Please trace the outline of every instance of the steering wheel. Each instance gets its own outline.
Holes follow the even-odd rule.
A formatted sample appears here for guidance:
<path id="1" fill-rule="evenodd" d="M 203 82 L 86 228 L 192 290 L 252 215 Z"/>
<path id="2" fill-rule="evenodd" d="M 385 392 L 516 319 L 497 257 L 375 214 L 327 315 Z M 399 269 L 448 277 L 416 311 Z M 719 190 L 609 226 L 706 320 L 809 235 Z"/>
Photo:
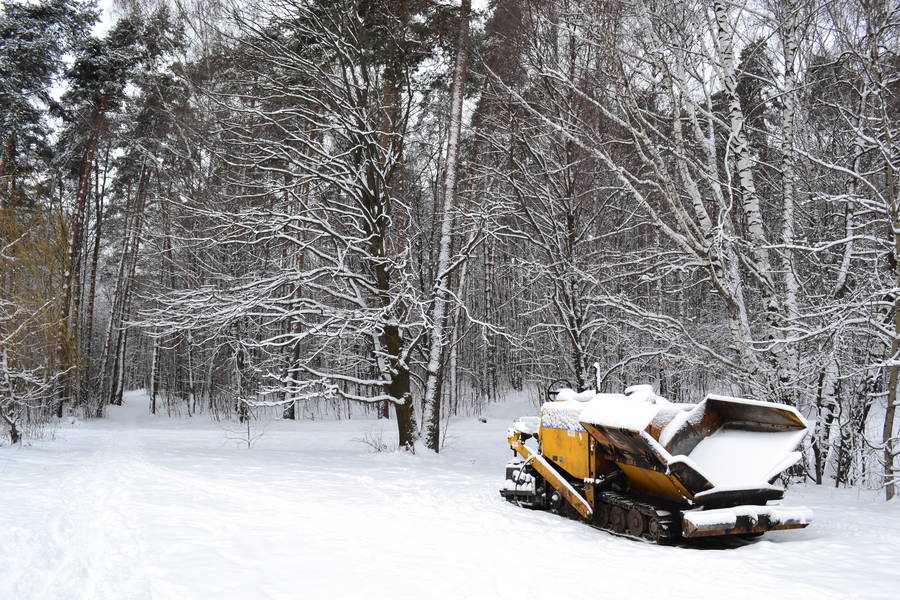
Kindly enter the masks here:
<path id="1" fill-rule="evenodd" d="M 571 388 L 570 381 L 564 378 L 563 378 L 552 381 L 548 386 L 546 390 L 546 396 L 548 401 L 552 402 L 556 401 L 557 396 L 561 388 L 565 387 L 567 388 Z"/>

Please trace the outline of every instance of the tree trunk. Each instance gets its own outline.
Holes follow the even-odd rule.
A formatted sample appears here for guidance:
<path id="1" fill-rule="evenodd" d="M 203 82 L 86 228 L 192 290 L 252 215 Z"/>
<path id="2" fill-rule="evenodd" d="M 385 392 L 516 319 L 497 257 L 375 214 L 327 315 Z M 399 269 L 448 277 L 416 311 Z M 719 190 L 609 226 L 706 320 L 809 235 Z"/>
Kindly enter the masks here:
<path id="1" fill-rule="evenodd" d="M 782 242 L 784 298 L 784 315 L 790 324 L 799 317 L 798 303 L 799 285 L 795 271 L 794 256 L 795 231 L 796 155 L 795 143 L 796 131 L 797 75 L 796 71 L 799 40 L 799 8 L 793 0 L 789 0 L 784 4 L 786 22 L 782 30 L 782 42 L 785 65 L 782 117 L 782 191 Z M 795 390 L 788 380 L 796 377 L 799 366 L 796 349 L 785 347 L 783 351 L 785 356 L 782 367 L 790 370 L 791 374 L 782 373 L 782 386 L 783 400 L 795 406 L 798 400 Z"/>
<path id="2" fill-rule="evenodd" d="M 188 391 L 187 408 L 188 416 L 191 417 L 196 408 L 194 372 L 193 355 L 193 340 L 192 333 L 188 330 L 186 343 L 187 347 L 187 363 L 186 367 L 188 372 Z"/>
<path id="3" fill-rule="evenodd" d="M 888 370 L 889 374 L 889 387 L 882 439 L 884 446 L 885 478 L 885 489 L 886 499 L 890 500 L 896 495 L 897 483 L 897 473 L 894 466 L 896 455 L 896 439 L 894 429 L 895 418 L 898 401 L 898 385 L 900 385 L 900 199 L 896 196 L 893 168 L 889 163 L 886 167 L 886 195 L 891 216 L 894 242 L 894 283 L 895 287 L 893 302 L 894 333 Z"/>
<path id="4" fill-rule="evenodd" d="M 121 406 L 123 401 L 123 396 L 125 385 L 125 350 L 127 346 L 128 330 L 124 329 L 121 333 L 119 351 L 118 349 L 117 364 L 116 383 L 112 400 L 110 403 L 117 406 Z"/>
<path id="5" fill-rule="evenodd" d="M 150 412 L 155 415 L 157 411 L 158 369 L 159 371 L 159 342 L 158 338 L 154 336 L 152 340 L 151 369 L 149 382 L 150 408 Z"/>
<path id="6" fill-rule="evenodd" d="M 103 193 L 105 190 L 105 175 L 103 188 L 100 192 L 95 194 L 95 236 L 93 250 L 91 260 L 91 267 L 89 287 L 87 302 L 87 323 L 84 336 L 88 351 L 90 352 L 91 348 L 94 319 L 94 311 L 96 292 L 97 269 L 102 237 L 103 211 Z M 106 150 L 106 158 L 105 162 L 108 163 L 111 146 L 109 143 Z"/>
<path id="7" fill-rule="evenodd" d="M 292 420 L 296 420 L 297 416 L 296 403 L 297 405 L 295 390 L 297 386 L 292 380 L 289 384 L 286 401 L 283 411 L 282 418 Z M 293 346 L 289 365 L 288 374 L 291 379 L 299 377 L 300 345 L 299 341 L 296 341 Z M 293 327 L 295 333 L 300 333 L 301 324 L 298 321 Z"/>
<path id="8" fill-rule="evenodd" d="M 8 349 L 4 345 L 0 354 L 0 373 L 3 377 L 2 383 L 5 390 L 3 394 L 7 397 L 6 401 L 10 407 L 13 402 L 13 387 L 9 375 L 9 366 Z M 0 419 L 6 423 L 8 427 L 11 444 L 15 444 L 19 442 L 21 436 L 15 420 L 7 414 L 3 407 L 3 397 L 0 395 Z"/>
<path id="9" fill-rule="evenodd" d="M 249 421 L 249 407 L 245 398 L 244 365 L 245 363 L 244 348 L 239 346 L 236 351 L 235 362 L 235 385 L 237 392 L 236 404 L 235 408 L 239 418 L 239 423 L 245 423 Z"/>
<path id="10" fill-rule="evenodd" d="M 102 124 L 109 99 L 108 95 L 104 95 L 94 117 L 77 190 L 74 210 L 68 239 L 69 243 L 62 298 L 62 331 L 57 349 L 63 369 L 73 366 L 75 349 L 79 346 L 73 336 L 80 315 L 72 304 L 75 294 L 74 289 L 77 283 L 83 230 L 83 220 L 86 208 L 86 203 L 90 188 L 91 173 Z M 71 377 L 68 376 L 62 388 L 64 396 L 71 392 Z"/>
<path id="11" fill-rule="evenodd" d="M 738 78 L 735 64 L 734 33 L 730 24 L 731 18 L 729 4 L 718 0 L 714 3 L 717 29 L 716 41 L 720 57 L 724 89 L 728 100 L 729 130 L 742 209 L 745 217 L 752 259 L 751 273 L 761 286 L 767 325 L 767 338 L 772 345 L 770 351 L 772 373 L 758 373 L 762 378 L 760 384 L 783 400 L 787 400 L 785 388 L 789 381 L 790 375 L 783 343 L 778 341 L 781 336 L 779 329 L 783 320 L 781 300 L 776 292 L 768 241 L 766 237 L 760 201 L 753 173 L 751 151 L 746 130 L 747 124 L 737 91 Z"/>
<path id="12" fill-rule="evenodd" d="M 436 269 L 431 319 L 430 344 L 423 405 L 426 447 L 438 453 L 440 448 L 441 392 L 443 362 L 442 358 L 445 349 L 447 320 L 446 309 L 448 292 L 453 213 L 456 201 L 456 191 L 458 175 L 463 106 L 468 57 L 468 41 L 471 0 L 462 0 L 460 11 L 460 23 L 457 52 L 452 85 L 446 168 L 443 189 L 444 200 L 439 241 L 439 253 Z"/>
<path id="13" fill-rule="evenodd" d="M 101 394 L 96 413 L 102 415 L 104 403 L 121 404 L 123 385 L 120 375 L 124 374 L 124 357 L 126 334 L 123 328 L 129 314 L 133 280 L 135 275 L 143 223 L 143 213 L 146 199 L 149 170 L 141 166 L 137 188 L 130 207 L 118 270 L 113 303 L 100 370 L 101 382 Z M 112 356 L 112 373 L 108 373 L 110 358 Z"/>
<path id="14" fill-rule="evenodd" d="M 9 431 L 10 443 L 13 445 L 17 444 L 22 438 L 15 421 L 5 413 L 0 406 L 0 418 L 7 424 Z"/>

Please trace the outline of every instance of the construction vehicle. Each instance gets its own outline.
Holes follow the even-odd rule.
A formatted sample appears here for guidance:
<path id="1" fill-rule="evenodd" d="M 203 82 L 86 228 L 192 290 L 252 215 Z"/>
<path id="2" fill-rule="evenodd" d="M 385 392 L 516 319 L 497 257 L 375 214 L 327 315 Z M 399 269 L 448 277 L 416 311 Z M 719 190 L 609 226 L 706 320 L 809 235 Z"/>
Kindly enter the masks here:
<path id="1" fill-rule="evenodd" d="M 673 403 L 655 394 L 651 386 L 633 386 L 621 394 L 576 393 L 572 388 L 552 386 L 539 417 L 520 417 L 508 432 L 508 440 L 516 458 L 508 464 L 502 497 L 521 506 L 552 511 L 586 521 L 597 528 L 662 544 L 673 544 L 692 539 L 719 536 L 750 538 L 772 530 L 805 528 L 813 519 L 810 509 L 769 504 L 782 498 L 785 491 L 774 482 L 801 458 L 797 448 L 808 430 L 807 423 L 795 408 L 782 404 L 711 395 L 696 404 Z"/>

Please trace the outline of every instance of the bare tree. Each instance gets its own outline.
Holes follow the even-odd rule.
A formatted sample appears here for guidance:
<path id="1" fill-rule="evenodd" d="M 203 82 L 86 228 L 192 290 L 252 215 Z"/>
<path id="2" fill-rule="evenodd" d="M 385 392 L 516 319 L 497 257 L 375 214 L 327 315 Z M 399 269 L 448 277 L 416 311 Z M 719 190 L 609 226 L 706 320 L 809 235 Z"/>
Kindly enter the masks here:
<path id="1" fill-rule="evenodd" d="M 448 132 L 446 167 L 441 196 L 443 200 L 439 238 L 439 252 L 435 268 L 433 300 L 429 316 L 430 323 L 429 346 L 423 404 L 426 446 L 436 452 L 440 451 L 441 439 L 440 435 L 444 357 L 448 339 L 447 333 L 449 320 L 447 310 L 450 276 L 453 270 L 461 265 L 461 260 L 451 261 L 454 211 L 456 201 L 465 88 L 468 67 L 471 0 L 463 0 L 460 8 L 458 41 L 450 95 L 450 116 Z"/>

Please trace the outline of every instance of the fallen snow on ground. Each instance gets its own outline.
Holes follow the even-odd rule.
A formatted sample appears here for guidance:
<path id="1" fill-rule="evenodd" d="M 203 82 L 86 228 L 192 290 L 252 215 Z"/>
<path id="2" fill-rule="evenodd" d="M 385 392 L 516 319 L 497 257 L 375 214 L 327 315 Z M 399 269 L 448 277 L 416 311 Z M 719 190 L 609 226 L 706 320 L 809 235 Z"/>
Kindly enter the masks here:
<path id="1" fill-rule="evenodd" d="M 111 408 L 108 419 L 61 426 L 54 439 L 19 448 L 0 447 L 0 599 L 54 599 L 125 600 L 356 598 L 376 599 L 559 598 L 785 598 L 798 599 L 897 598 L 900 555 L 900 503 L 886 504 L 875 493 L 807 487 L 791 489 L 784 504 L 808 504 L 817 520 L 806 530 L 771 533 L 750 545 L 730 550 L 659 547 L 606 534 L 575 521 L 510 505 L 498 497 L 510 451 L 505 448 L 505 432 L 522 407 L 494 407 L 485 423 L 466 418 L 451 423 L 447 448 L 441 456 L 371 453 L 359 439 L 384 429 L 384 439 L 394 439 L 394 423 L 369 420 L 275 422 L 250 451 L 238 445 L 233 434 L 204 418 L 174 420 L 146 415 L 146 398 L 130 393 L 123 408 Z"/>

